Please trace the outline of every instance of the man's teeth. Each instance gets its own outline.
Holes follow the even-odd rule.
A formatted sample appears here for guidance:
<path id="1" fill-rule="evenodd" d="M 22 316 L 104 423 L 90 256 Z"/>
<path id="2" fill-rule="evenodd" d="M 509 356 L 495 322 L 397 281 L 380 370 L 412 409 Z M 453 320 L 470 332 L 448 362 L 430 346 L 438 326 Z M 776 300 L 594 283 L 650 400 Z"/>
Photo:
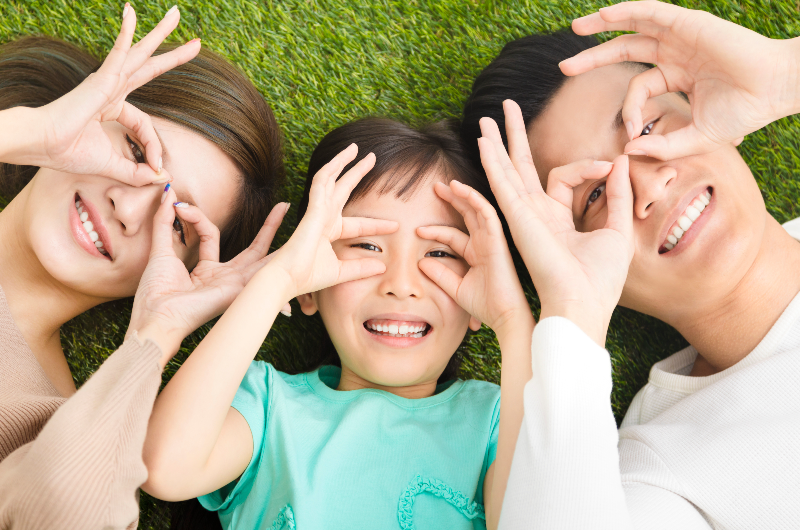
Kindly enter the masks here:
<path id="1" fill-rule="evenodd" d="M 686 209 L 683 214 L 677 221 L 677 226 L 675 226 L 670 234 L 668 234 L 664 246 L 668 251 L 674 248 L 686 232 L 699 217 L 706 207 L 710 203 L 711 193 L 706 190 L 697 197 Z"/>
<path id="2" fill-rule="evenodd" d="M 88 220 L 88 213 L 84 211 L 82 203 L 80 200 L 75 202 L 75 206 L 79 214 L 79 217 L 83 227 L 101 254 L 107 255 L 103 242 L 99 238 L 97 232 L 93 230 L 94 226 L 92 222 Z"/>
<path id="3" fill-rule="evenodd" d="M 367 327 L 371 330 L 378 333 L 385 334 L 394 337 L 402 337 L 419 338 L 423 336 L 423 332 L 427 329 L 428 325 L 423 323 L 417 324 L 385 324 L 368 322 Z"/>

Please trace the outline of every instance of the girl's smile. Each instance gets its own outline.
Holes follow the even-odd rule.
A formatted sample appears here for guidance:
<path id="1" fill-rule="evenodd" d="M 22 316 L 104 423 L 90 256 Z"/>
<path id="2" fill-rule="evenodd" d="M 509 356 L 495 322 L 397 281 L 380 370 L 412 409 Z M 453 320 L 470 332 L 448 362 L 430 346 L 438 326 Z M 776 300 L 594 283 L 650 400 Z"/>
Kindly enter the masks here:
<path id="1" fill-rule="evenodd" d="M 367 333 L 375 340 L 387 346 L 401 348 L 416 346 L 424 341 L 433 331 L 432 325 L 415 315 L 393 314 L 385 314 L 366 320 L 363 326 Z"/>

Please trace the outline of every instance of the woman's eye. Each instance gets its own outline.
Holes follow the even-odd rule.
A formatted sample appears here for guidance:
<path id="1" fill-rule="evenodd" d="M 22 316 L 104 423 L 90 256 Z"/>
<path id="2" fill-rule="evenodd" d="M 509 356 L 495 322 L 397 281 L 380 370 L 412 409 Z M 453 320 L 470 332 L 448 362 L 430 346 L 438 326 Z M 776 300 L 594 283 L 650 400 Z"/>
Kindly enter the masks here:
<path id="1" fill-rule="evenodd" d="M 596 201 L 600 198 L 606 187 L 605 182 L 592 191 L 590 195 L 587 200 L 586 207 L 583 214 L 585 214 L 589 207 Z"/>
<path id="2" fill-rule="evenodd" d="M 376 252 L 381 252 L 381 249 L 376 245 L 369 243 L 359 243 L 351 246 L 354 248 L 360 248 L 371 251 Z"/>
<path id="3" fill-rule="evenodd" d="M 656 122 L 655 121 L 646 125 L 644 129 L 642 130 L 641 135 L 642 136 L 649 135 L 653 128 Z"/>
<path id="4" fill-rule="evenodd" d="M 445 251 L 441 250 L 434 250 L 425 254 L 425 257 L 438 258 L 455 258 L 457 257 Z"/>
<path id="5" fill-rule="evenodd" d="M 176 232 L 180 234 L 180 240 L 183 245 L 186 246 L 185 233 L 183 225 L 177 216 L 173 223 L 173 228 Z"/>
<path id="6" fill-rule="evenodd" d="M 126 139 L 128 143 L 135 161 L 138 163 L 145 163 L 145 157 L 144 153 L 141 148 L 137 143 L 132 140 L 130 136 L 126 134 Z"/>

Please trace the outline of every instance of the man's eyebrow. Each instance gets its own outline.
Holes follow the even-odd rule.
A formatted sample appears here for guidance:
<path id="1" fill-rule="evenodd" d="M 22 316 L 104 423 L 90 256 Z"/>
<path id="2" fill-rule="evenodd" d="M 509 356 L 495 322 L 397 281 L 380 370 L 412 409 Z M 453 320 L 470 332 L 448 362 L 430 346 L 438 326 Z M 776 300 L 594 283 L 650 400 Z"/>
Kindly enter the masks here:
<path id="1" fill-rule="evenodd" d="M 615 117 L 614 121 L 612 125 L 612 129 L 615 131 L 620 130 L 618 129 L 624 128 L 624 124 L 622 114 L 622 108 L 621 106 L 618 112 Z"/>

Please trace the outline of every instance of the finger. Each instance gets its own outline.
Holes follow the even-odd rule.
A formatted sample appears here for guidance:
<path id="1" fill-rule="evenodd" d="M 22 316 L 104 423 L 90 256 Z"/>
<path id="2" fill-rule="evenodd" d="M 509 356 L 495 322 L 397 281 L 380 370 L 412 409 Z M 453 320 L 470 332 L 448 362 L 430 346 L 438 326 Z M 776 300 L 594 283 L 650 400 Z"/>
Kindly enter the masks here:
<path id="1" fill-rule="evenodd" d="M 374 258 L 364 258 L 359 259 L 340 261 L 340 269 L 336 284 L 362 279 L 384 273 L 386 268 L 384 263 Z"/>
<path id="2" fill-rule="evenodd" d="M 149 165 L 157 175 L 160 175 L 162 168 L 162 146 L 154 127 L 150 116 L 126 101 L 125 101 L 117 121 L 125 127 L 133 131 L 141 142 L 145 151 L 145 157 Z"/>
<path id="3" fill-rule="evenodd" d="M 602 8 L 596 13 L 583 17 L 574 20 L 572 24 L 573 31 L 580 35 L 587 35 L 605 31 L 633 31 L 651 36 L 655 36 L 660 32 L 672 26 L 684 10 L 676 6 L 659 2 L 625 2 Z"/>
<path id="4" fill-rule="evenodd" d="M 466 196 L 463 197 L 456 194 L 455 190 L 460 183 L 452 184 L 457 181 L 451 181 L 450 187 L 438 181 L 434 186 L 434 190 L 440 198 L 451 205 L 464 219 L 467 226 L 468 230 L 472 231 L 478 228 L 478 224 L 477 213 L 470 205 L 466 199 Z M 468 193 L 464 194 L 461 195 L 468 195 Z"/>
<path id="5" fill-rule="evenodd" d="M 633 34 L 635 35 L 623 35 L 582 52 L 560 63 L 561 70 L 565 75 L 572 76 L 603 66 L 624 62 L 657 63 L 659 40 L 645 35 Z"/>
<path id="6" fill-rule="evenodd" d="M 374 166 L 376 159 L 374 153 L 369 153 L 336 181 L 333 199 L 335 204 L 339 205 L 343 208 L 353 190 L 361 180 Z"/>
<path id="7" fill-rule="evenodd" d="M 427 276 L 449 296 L 454 300 L 457 300 L 457 294 L 463 280 L 459 275 L 442 263 L 432 258 L 423 258 L 418 265 L 420 269 Z"/>
<path id="8" fill-rule="evenodd" d="M 511 213 L 511 209 L 513 202 L 520 199 L 519 192 L 509 179 L 497 158 L 496 151 L 491 140 L 482 137 L 478 139 L 481 162 L 487 175 L 488 180 L 492 191 L 496 198 L 501 209 L 508 220 Z"/>
<path id="9" fill-rule="evenodd" d="M 457 181 L 451 181 L 450 186 L 455 195 L 465 200 L 467 205 L 474 214 L 478 227 L 487 226 L 496 233 L 498 228 L 502 232 L 502 226 L 496 211 L 494 208 L 484 196 L 469 186 Z M 469 230 L 471 225 L 467 224 Z"/>
<path id="10" fill-rule="evenodd" d="M 138 164 L 121 155 L 113 149 L 109 149 L 106 162 L 98 173 L 103 176 L 111 178 L 129 185 L 137 187 L 151 184 L 161 179 L 147 164 Z"/>
<path id="11" fill-rule="evenodd" d="M 622 109 L 622 117 L 630 140 L 639 137 L 644 127 L 642 115 L 647 102 L 651 98 L 667 93 L 669 88 L 661 68 L 655 67 L 633 77 L 630 81 Z"/>
<path id="12" fill-rule="evenodd" d="M 159 207 L 154 217 L 153 228 L 153 234 L 151 246 L 151 258 L 156 255 L 175 255 L 173 247 L 173 224 L 175 217 L 175 211 L 173 204 L 176 199 L 175 191 L 170 188 L 166 190 L 163 201 Z"/>
<path id="13" fill-rule="evenodd" d="M 461 257 L 464 257 L 470 237 L 459 229 L 452 227 L 440 226 L 417 227 L 417 233 L 422 239 L 437 241 L 448 246 Z"/>
<path id="14" fill-rule="evenodd" d="M 613 167 L 606 184 L 608 217 L 605 227 L 615 230 L 623 235 L 628 242 L 633 246 L 633 194 L 629 174 L 629 162 L 627 156 L 623 155 L 616 158 Z"/>
<path id="15" fill-rule="evenodd" d="M 662 160 L 670 160 L 710 152 L 719 148 L 723 144 L 713 141 L 696 129 L 693 123 L 684 128 L 661 135 L 652 134 L 645 136 L 641 136 L 628 143 L 624 149 L 625 154 L 633 156 L 648 156 Z"/>
<path id="16" fill-rule="evenodd" d="M 118 75 L 122 70 L 129 52 L 134 35 L 136 24 L 136 15 L 133 7 L 126 3 L 121 28 L 114 45 L 101 66 L 97 71 L 104 74 Z"/>
<path id="17" fill-rule="evenodd" d="M 393 233 L 398 230 L 400 224 L 395 221 L 368 218 L 352 217 L 342 217 L 342 229 L 340 239 L 349 239 L 357 237 L 376 235 L 383 235 Z"/>
<path id="18" fill-rule="evenodd" d="M 496 122 L 492 118 L 483 117 L 479 122 L 483 137 L 490 141 L 492 148 L 495 152 L 495 157 L 502 167 L 507 179 L 510 183 L 517 191 L 521 192 L 525 191 L 525 185 L 521 177 L 511 161 L 505 148 L 499 128 Z"/>
<path id="19" fill-rule="evenodd" d="M 173 5 L 167 12 L 160 22 L 142 39 L 133 46 L 128 53 L 122 72 L 129 78 L 138 70 L 142 67 L 158 47 L 177 26 L 180 20 L 180 14 L 177 5 Z"/>
<path id="20" fill-rule="evenodd" d="M 588 180 L 594 180 L 603 178 L 611 172 L 613 165 L 610 161 L 582 160 L 553 169 L 549 174 L 547 182 L 547 195 L 554 199 L 571 210 L 573 209 L 574 199 L 573 189 Z"/>
<path id="21" fill-rule="evenodd" d="M 334 189 L 333 184 L 345 166 L 354 160 L 358 152 L 358 147 L 353 143 L 334 157 L 331 161 L 326 164 L 314 175 L 309 193 L 309 206 L 308 210 L 311 211 L 311 205 L 315 204 L 320 207 L 324 206 L 328 202 L 329 192 L 328 188 Z"/>
<path id="22" fill-rule="evenodd" d="M 211 222 L 200 209 L 186 203 L 180 202 L 173 205 L 180 219 L 186 221 L 192 225 L 200 240 L 199 251 L 199 257 L 200 261 L 208 261 L 219 262 L 220 230 Z"/>
<path id="23" fill-rule="evenodd" d="M 246 266 L 265 257 L 269 250 L 271 244 L 284 218 L 290 207 L 290 203 L 279 203 L 273 207 L 271 211 L 253 242 L 242 252 L 233 259 L 230 263 L 240 266 Z"/>
<path id="24" fill-rule="evenodd" d="M 162 74 L 180 65 L 187 63 L 196 57 L 202 47 L 200 38 L 190 41 L 182 46 L 163 54 L 151 57 L 137 70 L 133 72 L 129 79 L 126 91 L 126 95 L 152 80 Z"/>
<path id="25" fill-rule="evenodd" d="M 514 167 L 519 174 L 527 192 L 543 191 L 536 169 L 533 162 L 525 124 L 521 109 L 517 103 L 511 100 L 505 100 L 503 104 L 506 120 L 506 131 L 509 148 L 509 157 Z"/>
<path id="26" fill-rule="evenodd" d="M 744 136 L 734 140 L 733 144 L 736 148 L 737 147 L 744 141 L 745 137 Z"/>
<path id="27" fill-rule="evenodd" d="M 657 38 L 662 35 L 665 28 L 653 22 L 640 20 L 638 21 L 631 20 L 614 22 L 609 22 L 603 19 L 603 14 L 599 12 L 579 19 L 575 19 L 572 24 L 572 28 L 575 33 L 579 35 L 590 35 L 603 32 L 620 31 L 628 31 L 647 36 Z"/>
<path id="28" fill-rule="evenodd" d="M 287 317 L 291 317 L 291 305 L 288 303 L 286 303 L 281 310 L 280 313 Z"/>

